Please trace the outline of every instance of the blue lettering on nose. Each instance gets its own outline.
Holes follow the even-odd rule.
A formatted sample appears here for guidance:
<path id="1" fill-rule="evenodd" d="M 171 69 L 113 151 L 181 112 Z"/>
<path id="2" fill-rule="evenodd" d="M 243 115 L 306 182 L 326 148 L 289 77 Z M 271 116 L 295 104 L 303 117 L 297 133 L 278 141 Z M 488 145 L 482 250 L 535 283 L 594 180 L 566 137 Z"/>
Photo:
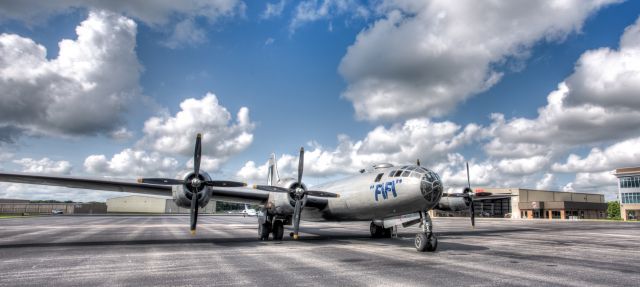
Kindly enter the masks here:
<path id="1" fill-rule="evenodd" d="M 384 199 L 388 199 L 388 195 L 389 193 L 393 194 L 393 198 L 397 197 L 396 186 L 396 181 L 388 181 L 390 182 L 386 182 L 383 184 L 378 184 L 370 185 L 370 190 L 374 190 L 374 197 L 376 201 L 379 201 L 379 196 L 377 195 L 382 195 L 383 200 Z"/>

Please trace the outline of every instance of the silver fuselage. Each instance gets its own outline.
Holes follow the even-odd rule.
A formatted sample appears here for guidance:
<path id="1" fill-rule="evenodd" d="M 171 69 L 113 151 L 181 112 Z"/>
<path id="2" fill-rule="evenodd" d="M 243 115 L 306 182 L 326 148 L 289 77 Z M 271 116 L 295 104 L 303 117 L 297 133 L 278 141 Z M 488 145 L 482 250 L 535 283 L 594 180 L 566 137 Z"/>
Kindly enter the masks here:
<path id="1" fill-rule="evenodd" d="M 325 207 L 315 208 L 304 207 L 302 216 L 305 220 L 353 221 L 382 219 L 432 209 L 437 205 L 442 195 L 442 182 L 437 174 L 429 170 L 415 166 L 405 166 L 403 167 L 395 167 L 379 168 L 343 179 L 315 186 L 309 189 L 326 191 L 339 194 L 340 198 L 329 198 Z M 400 175 L 394 176 L 398 170 L 402 171 Z M 402 176 L 403 172 L 407 176 Z"/>

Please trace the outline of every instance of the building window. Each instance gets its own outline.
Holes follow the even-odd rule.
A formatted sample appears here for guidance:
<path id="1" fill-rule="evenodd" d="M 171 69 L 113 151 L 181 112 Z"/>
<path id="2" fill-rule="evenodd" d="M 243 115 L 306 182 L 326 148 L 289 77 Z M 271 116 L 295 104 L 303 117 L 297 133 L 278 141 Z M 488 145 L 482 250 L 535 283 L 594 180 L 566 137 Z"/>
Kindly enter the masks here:
<path id="1" fill-rule="evenodd" d="M 640 188 L 640 176 L 628 176 L 624 177 L 621 177 L 620 180 L 620 188 Z"/>
<path id="2" fill-rule="evenodd" d="M 621 200 L 623 204 L 629 204 L 640 203 L 640 193 L 621 193 L 622 196 Z"/>

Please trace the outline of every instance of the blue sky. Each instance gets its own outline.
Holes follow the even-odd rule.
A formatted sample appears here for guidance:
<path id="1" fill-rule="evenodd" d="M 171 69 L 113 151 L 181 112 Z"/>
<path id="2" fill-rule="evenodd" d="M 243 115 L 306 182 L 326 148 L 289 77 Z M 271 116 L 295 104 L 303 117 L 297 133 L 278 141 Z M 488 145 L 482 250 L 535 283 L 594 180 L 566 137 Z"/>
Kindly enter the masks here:
<path id="1" fill-rule="evenodd" d="M 351 1 L 347 0 L 246 2 L 213 0 L 172 4 L 61 1 L 43 6 L 34 1 L 9 1 L 0 5 L 1 50 L 18 52 L 1 56 L 0 115 L 0 169 L 73 175 L 133 178 L 139 176 L 174 175 L 186 167 L 196 130 L 205 133 L 206 170 L 218 177 L 260 181 L 266 177 L 265 163 L 269 153 L 276 152 L 283 173 L 292 172 L 298 147 L 307 148 L 307 174 L 312 184 L 347 174 L 381 161 L 403 164 L 418 159 L 439 172 L 452 192 L 465 182 L 464 161 L 470 161 L 474 186 L 507 186 L 606 193 L 608 199 L 616 198 L 615 178 L 609 172 L 620 166 L 640 165 L 640 126 L 640 89 L 633 79 L 640 79 L 639 34 L 636 30 L 640 7 L 637 1 L 583 1 L 529 2 L 507 1 L 498 3 L 431 1 Z M 29 187 L 31 197 L 86 200 L 103 199 L 108 193 L 98 195 L 61 189 Z M 24 186 L 0 185 L 0 197 L 24 197 Z M 62 57 L 59 43 L 65 38 L 76 44 Z M 37 44 L 47 49 L 46 59 L 34 57 Z M 47 107 L 24 108 L 34 101 L 54 103 Z M 180 106 L 191 97 L 191 110 Z M 554 106 L 548 95 L 559 94 Z M 246 121 L 240 121 L 239 110 L 243 109 Z M 630 39 L 621 47 L 622 38 Z"/>

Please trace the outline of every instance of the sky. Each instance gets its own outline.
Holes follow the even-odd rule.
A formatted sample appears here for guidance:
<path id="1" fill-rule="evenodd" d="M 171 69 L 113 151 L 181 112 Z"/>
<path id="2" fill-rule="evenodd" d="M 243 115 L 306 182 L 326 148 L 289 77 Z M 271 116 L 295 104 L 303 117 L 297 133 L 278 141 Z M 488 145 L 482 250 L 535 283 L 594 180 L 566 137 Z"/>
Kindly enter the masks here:
<path id="1" fill-rule="evenodd" d="M 608 201 L 616 199 L 615 168 L 640 165 L 640 1 L 483 1 L 353 0 L 261 1 L 221 0 L 166 1 L 59 1 L 11 0 L 0 2 L 0 170 L 91 177 L 129 178 L 162 176 L 175 177 L 190 168 L 196 133 L 203 133 L 203 169 L 214 178 L 266 182 L 268 156 L 275 152 L 281 175 L 295 175 L 299 147 L 305 147 L 305 182 L 310 185 L 347 176 L 376 163 L 411 164 L 417 160 L 440 175 L 448 192 L 459 192 L 466 183 L 465 162 L 469 162 L 472 187 L 511 187 L 603 193 Z M 13 198 L 100 201 L 120 194 L 53 187 L 0 183 L 0 197 Z"/>

